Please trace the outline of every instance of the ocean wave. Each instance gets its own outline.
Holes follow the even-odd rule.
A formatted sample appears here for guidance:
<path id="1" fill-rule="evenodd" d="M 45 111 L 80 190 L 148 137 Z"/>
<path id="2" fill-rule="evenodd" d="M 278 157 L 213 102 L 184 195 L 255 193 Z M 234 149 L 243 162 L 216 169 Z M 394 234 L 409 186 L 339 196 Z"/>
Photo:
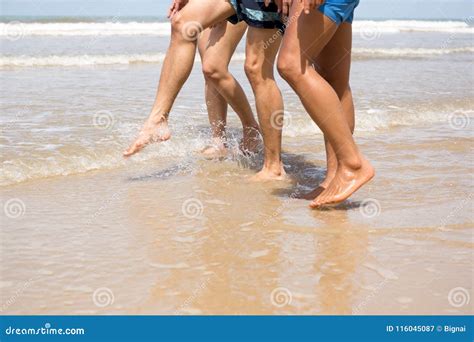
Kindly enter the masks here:
<path id="1" fill-rule="evenodd" d="M 428 21 L 406 20 L 369 21 L 365 21 L 354 21 L 353 26 L 353 31 L 356 33 L 372 33 L 372 35 L 379 33 L 390 33 L 413 32 L 463 33 L 470 34 L 474 33 L 474 28 L 464 21 Z"/>
<path id="2" fill-rule="evenodd" d="M 166 54 L 160 53 L 155 54 L 135 54 L 97 55 L 57 55 L 36 57 L 32 56 L 10 56 L 0 57 L 0 67 L 38 67 L 59 66 L 63 66 L 67 67 L 72 66 L 110 65 L 148 63 L 162 63 Z"/>
<path id="3" fill-rule="evenodd" d="M 165 53 L 157 53 L 155 54 L 126 54 L 104 55 L 59 55 L 43 56 L 39 57 L 35 56 L 4 56 L 0 57 L 0 68 L 13 67 L 41 67 L 62 66 L 66 67 L 81 66 L 106 65 L 123 65 L 153 63 L 162 63 L 165 57 Z M 451 54 L 474 53 L 474 47 L 460 47 L 456 48 L 431 49 L 425 48 L 353 48 L 353 59 L 401 58 L 415 58 L 437 56 Z M 245 60 L 245 53 L 236 53 L 231 60 L 234 62 L 241 62 Z M 196 61 L 201 61 L 198 57 Z"/>
<path id="4" fill-rule="evenodd" d="M 95 170 L 109 170 L 129 165 L 130 161 L 125 161 L 121 154 L 122 149 L 131 141 L 138 129 L 135 124 L 124 122 L 117 127 L 115 136 L 106 144 L 92 144 L 92 140 L 79 133 L 76 140 L 67 141 L 67 146 L 56 145 L 46 149 L 39 146 L 34 150 L 22 151 L 5 158 L 0 168 L 0 185 L 5 186 L 32 180 L 55 176 L 63 176 L 88 172 Z M 356 118 L 356 135 L 361 136 L 375 134 L 381 134 L 388 129 L 399 126 L 409 126 L 441 124 L 452 129 L 454 124 L 459 128 L 469 129 L 469 125 L 474 119 L 474 111 L 470 109 L 454 107 L 450 105 L 436 110 L 431 107 L 404 108 L 392 106 L 382 109 L 362 109 L 357 111 Z M 209 136 L 202 134 L 198 134 L 191 128 L 184 127 L 174 132 L 174 138 L 166 142 L 158 144 L 133 158 L 133 162 L 148 162 L 165 159 L 174 160 L 182 160 L 195 157 L 197 152 L 208 144 Z M 283 133 L 285 139 L 320 136 L 320 130 L 301 109 L 294 112 L 290 110 L 285 114 Z M 240 139 L 240 134 L 229 139 L 230 150 L 236 150 Z"/>
<path id="5" fill-rule="evenodd" d="M 170 26 L 169 22 L 73 22 L 69 23 L 59 22 L 46 23 L 42 22 L 25 23 L 18 21 L 12 21 L 7 23 L 0 23 L 0 37 L 15 37 L 15 39 L 24 36 L 132 36 L 137 35 L 170 36 Z M 470 33 L 474 33 L 474 28 L 464 21 L 433 21 L 399 20 L 375 21 L 362 20 L 354 22 L 353 29 L 355 33 L 359 33 L 364 36 L 372 36 L 383 33 L 420 32 Z"/>
<path id="6" fill-rule="evenodd" d="M 453 54 L 470 53 L 474 53 L 474 47 L 470 46 L 468 47 L 446 48 L 353 48 L 353 55 L 356 59 L 359 58 L 361 59 L 366 58 L 383 58 L 387 57 L 396 58 L 406 58 L 425 57 L 445 55 Z"/>

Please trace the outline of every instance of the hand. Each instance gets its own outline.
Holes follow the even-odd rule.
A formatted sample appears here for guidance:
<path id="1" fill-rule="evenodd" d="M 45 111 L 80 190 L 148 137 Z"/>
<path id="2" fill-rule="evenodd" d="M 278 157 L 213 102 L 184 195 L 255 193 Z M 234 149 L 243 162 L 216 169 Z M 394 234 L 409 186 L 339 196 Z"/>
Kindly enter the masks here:
<path id="1" fill-rule="evenodd" d="M 304 3 L 304 10 L 305 14 L 309 14 L 311 9 L 312 10 L 315 9 L 315 8 L 324 4 L 325 0 L 301 0 L 299 1 Z"/>
<path id="2" fill-rule="evenodd" d="M 173 0 L 173 2 L 168 11 L 167 17 L 170 18 L 171 18 L 188 3 L 189 0 Z"/>
<path id="3" fill-rule="evenodd" d="M 288 16 L 289 14 L 290 8 L 293 1 L 294 0 L 275 0 L 275 2 L 278 8 L 278 12 L 282 14 L 284 16 Z M 271 2 L 271 0 L 265 0 L 265 5 L 268 6 Z"/>

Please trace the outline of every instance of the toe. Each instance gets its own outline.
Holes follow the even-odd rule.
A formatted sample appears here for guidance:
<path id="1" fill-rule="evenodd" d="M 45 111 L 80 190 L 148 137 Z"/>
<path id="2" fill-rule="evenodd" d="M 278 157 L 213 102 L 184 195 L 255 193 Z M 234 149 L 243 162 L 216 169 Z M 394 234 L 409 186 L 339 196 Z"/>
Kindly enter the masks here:
<path id="1" fill-rule="evenodd" d="M 143 145 L 139 143 L 135 143 L 127 149 L 123 154 L 126 157 L 128 157 L 136 153 L 143 148 Z"/>

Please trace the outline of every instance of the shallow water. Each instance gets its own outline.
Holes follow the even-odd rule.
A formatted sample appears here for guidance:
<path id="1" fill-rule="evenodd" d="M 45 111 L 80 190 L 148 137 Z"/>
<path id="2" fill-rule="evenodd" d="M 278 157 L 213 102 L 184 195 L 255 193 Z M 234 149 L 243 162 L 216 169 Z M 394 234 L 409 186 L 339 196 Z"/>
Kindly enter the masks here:
<path id="1" fill-rule="evenodd" d="M 128 59 L 131 52 L 138 54 L 162 53 L 168 37 L 124 37 L 114 34 L 84 48 L 85 37 L 29 36 L 2 44 L 3 59 L 26 60 L 42 57 L 52 66 L 1 66 L 1 157 L 0 182 L 2 191 L 0 290 L 1 313 L 14 314 L 461 314 L 473 313 L 467 301 L 472 293 L 473 211 L 473 171 L 472 34 L 464 32 L 406 32 L 399 23 L 397 32 L 381 29 L 377 38 L 368 40 L 356 32 L 352 83 L 357 109 L 356 139 L 377 170 L 376 178 L 340 207 L 324 211 L 310 211 L 307 202 L 294 197 L 315 187 L 324 177 L 324 148 L 321 134 L 309 119 L 293 92 L 279 79 L 286 102 L 283 160 L 291 181 L 283 183 L 255 184 L 247 179 L 261 167 L 262 155 L 246 158 L 234 152 L 241 135 L 235 113 L 229 112 L 229 136 L 233 152 L 225 161 L 204 161 L 197 152 L 208 143 L 209 133 L 202 91 L 203 85 L 198 63 L 177 102 L 172 115 L 173 138 L 169 142 L 148 147 L 142 154 L 125 162 L 120 152 L 134 137 L 152 102 L 161 61 L 149 63 L 63 66 L 61 54 L 83 62 L 85 54 Z M 232 72 L 248 89 L 239 55 L 231 65 Z"/>

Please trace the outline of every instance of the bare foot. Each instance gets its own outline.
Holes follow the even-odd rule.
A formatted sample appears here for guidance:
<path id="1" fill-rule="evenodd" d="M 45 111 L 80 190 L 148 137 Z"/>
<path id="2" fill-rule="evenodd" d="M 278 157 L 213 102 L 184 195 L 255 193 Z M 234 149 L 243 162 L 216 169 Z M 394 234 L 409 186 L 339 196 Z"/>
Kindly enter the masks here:
<path id="1" fill-rule="evenodd" d="M 258 148 L 261 141 L 260 131 L 258 126 L 248 126 L 243 128 L 243 138 L 241 142 L 240 143 L 240 149 L 244 154 L 251 153 L 256 153 L 258 152 Z"/>
<path id="2" fill-rule="evenodd" d="M 375 171 L 368 161 L 361 157 L 361 163 L 360 167 L 356 169 L 352 169 L 346 166 L 339 166 L 335 176 L 333 180 L 330 184 L 327 189 L 323 191 L 320 195 L 311 202 L 310 207 L 313 208 L 318 208 L 327 205 L 333 205 L 342 202 L 348 198 L 361 187 L 373 178 L 375 174 Z"/>
<path id="3" fill-rule="evenodd" d="M 280 181 L 285 180 L 287 179 L 285 169 L 284 171 L 283 165 L 282 163 L 280 167 L 273 170 L 270 168 L 265 168 L 265 167 L 250 179 L 250 180 L 255 182 L 276 181 L 274 180 Z"/>
<path id="4" fill-rule="evenodd" d="M 328 188 L 329 184 L 331 183 L 334 178 L 336 173 L 336 169 L 332 169 L 327 171 L 327 174 L 323 182 L 320 183 L 317 188 L 308 193 L 304 194 L 303 193 L 299 198 L 309 200 L 313 200 L 319 196 L 324 190 Z"/>
<path id="5" fill-rule="evenodd" d="M 128 157 L 138 152 L 148 145 L 152 143 L 164 141 L 170 139 L 171 135 L 166 118 L 163 117 L 159 120 L 152 122 L 150 119 L 146 121 L 138 136 L 133 143 L 127 150 L 123 152 L 123 157 Z"/>
<path id="6" fill-rule="evenodd" d="M 228 151 L 225 143 L 223 139 L 219 138 L 213 138 L 213 144 L 205 147 L 201 152 L 203 156 L 207 159 L 216 159 L 225 158 L 227 155 Z"/>
<path id="7" fill-rule="evenodd" d="M 303 194 L 299 197 L 300 199 L 313 200 L 321 194 L 326 188 L 319 185 L 318 187 L 310 192 L 309 193 Z"/>

